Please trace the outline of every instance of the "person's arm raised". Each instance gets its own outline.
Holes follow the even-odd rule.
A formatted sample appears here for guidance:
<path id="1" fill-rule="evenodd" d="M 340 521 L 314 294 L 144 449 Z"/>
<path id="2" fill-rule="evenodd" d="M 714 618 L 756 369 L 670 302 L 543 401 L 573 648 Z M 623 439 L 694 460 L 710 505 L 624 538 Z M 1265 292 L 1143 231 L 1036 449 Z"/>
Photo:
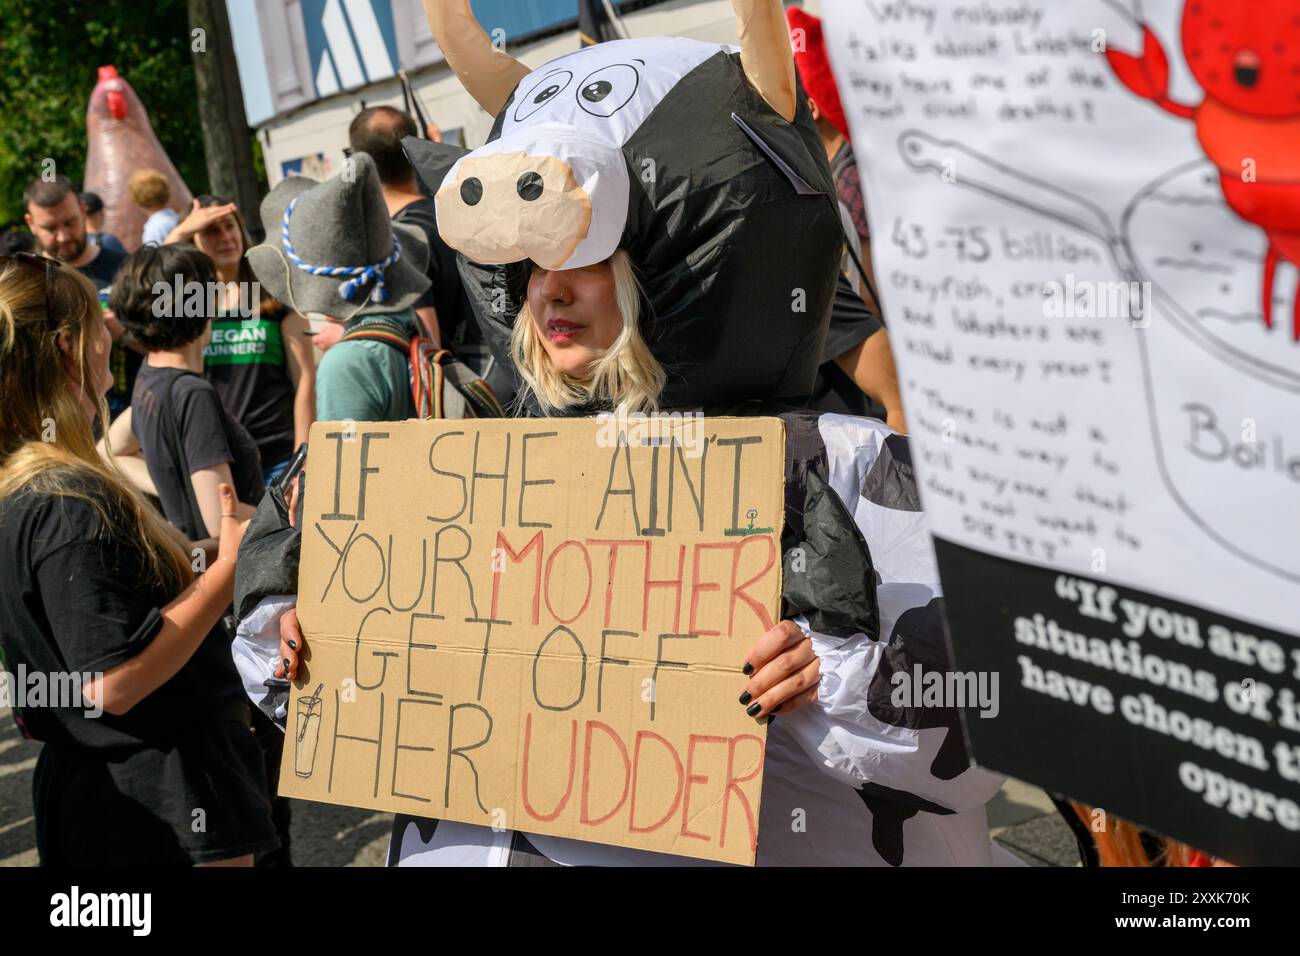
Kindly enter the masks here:
<path id="1" fill-rule="evenodd" d="M 188 215 L 175 226 L 165 238 L 163 244 L 192 243 L 195 235 L 210 225 L 235 212 L 237 207 L 233 204 L 205 207 L 199 206 L 199 200 L 195 199 Z"/>
<path id="2" fill-rule="evenodd" d="M 224 483 L 219 490 L 223 513 L 218 560 L 162 610 L 162 626 L 157 635 L 138 654 L 98 675 L 87 684 L 84 691 L 87 702 L 114 716 L 123 715 L 173 677 L 189 660 L 219 620 L 233 599 L 236 555 L 247 523 L 235 517 L 236 498 L 230 485 Z"/>

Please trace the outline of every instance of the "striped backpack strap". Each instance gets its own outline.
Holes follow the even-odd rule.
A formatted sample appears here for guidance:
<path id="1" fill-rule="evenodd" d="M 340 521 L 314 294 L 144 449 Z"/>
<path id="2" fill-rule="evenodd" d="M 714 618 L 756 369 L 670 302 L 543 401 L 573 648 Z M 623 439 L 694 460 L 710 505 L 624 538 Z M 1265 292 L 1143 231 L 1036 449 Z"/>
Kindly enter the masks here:
<path id="1" fill-rule="evenodd" d="M 450 354 L 445 350 L 439 349 L 430 338 L 418 337 L 411 340 L 410 348 L 413 394 L 418 417 L 440 419 L 448 417 L 444 393 L 444 371 L 441 363 L 442 356 Z"/>
<path id="2" fill-rule="evenodd" d="M 434 383 L 424 357 L 423 343 L 430 343 L 429 339 L 410 335 L 399 323 L 374 315 L 355 325 L 344 334 L 340 341 L 375 341 L 384 343 L 398 350 L 408 362 L 409 374 L 409 383 L 417 417 L 422 418 L 434 417 L 430 397 L 440 395 L 440 382 Z"/>
<path id="3" fill-rule="evenodd" d="M 443 363 L 449 384 L 464 400 L 467 407 L 464 417 L 471 418 L 499 418 L 508 417 L 506 411 L 487 382 L 470 368 L 448 352 L 443 359 Z"/>
<path id="4" fill-rule="evenodd" d="M 456 358 L 450 350 L 439 348 L 430 338 L 410 335 L 399 325 L 376 316 L 356 325 L 343 336 L 341 341 L 369 340 L 383 342 L 401 351 L 408 361 L 412 396 L 417 417 L 442 419 L 489 418 L 506 417 L 506 412 L 488 384 L 470 368 Z"/>

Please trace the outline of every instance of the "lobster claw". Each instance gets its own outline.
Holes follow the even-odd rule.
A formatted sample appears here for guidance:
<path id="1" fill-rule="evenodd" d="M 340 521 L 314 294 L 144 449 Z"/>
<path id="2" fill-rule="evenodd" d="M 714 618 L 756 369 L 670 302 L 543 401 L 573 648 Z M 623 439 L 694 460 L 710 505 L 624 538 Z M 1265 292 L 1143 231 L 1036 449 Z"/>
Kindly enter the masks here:
<path id="1" fill-rule="evenodd" d="M 1107 49 L 1106 55 L 1117 78 L 1132 92 L 1140 97 L 1158 102 L 1167 99 L 1169 82 L 1169 62 L 1160 42 L 1150 28 L 1143 25 L 1143 48 L 1140 58 L 1117 50 Z"/>

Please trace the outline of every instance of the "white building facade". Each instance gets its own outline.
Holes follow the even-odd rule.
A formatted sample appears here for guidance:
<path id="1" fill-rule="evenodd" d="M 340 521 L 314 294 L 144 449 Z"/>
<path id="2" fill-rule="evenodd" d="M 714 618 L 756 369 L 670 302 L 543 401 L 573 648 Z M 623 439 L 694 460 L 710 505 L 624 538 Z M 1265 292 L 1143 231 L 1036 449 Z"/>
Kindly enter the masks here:
<path id="1" fill-rule="evenodd" d="M 473 147 L 485 142 L 494 120 L 464 92 L 430 35 L 421 0 L 227 0 L 248 119 L 261 143 L 271 186 L 293 172 L 324 179 L 342 166 L 349 122 L 363 107 L 381 105 L 407 109 L 399 72 L 404 70 L 426 118 L 439 126 L 448 139 Z M 536 66 L 578 48 L 576 0 L 470 0 L 483 29 L 526 65 Z M 629 36 L 676 35 L 714 42 L 736 42 L 736 26 L 731 0 L 623 0 L 613 3 Z M 816 2 L 804 4 L 818 13 Z"/>

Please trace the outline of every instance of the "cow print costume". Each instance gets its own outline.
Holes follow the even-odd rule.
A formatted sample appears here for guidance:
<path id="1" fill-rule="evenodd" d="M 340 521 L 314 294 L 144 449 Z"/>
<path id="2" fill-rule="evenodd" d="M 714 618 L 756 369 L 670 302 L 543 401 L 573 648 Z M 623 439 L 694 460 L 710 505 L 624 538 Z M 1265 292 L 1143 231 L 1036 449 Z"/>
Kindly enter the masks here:
<path id="1" fill-rule="evenodd" d="M 924 516 L 919 507 L 907 440 L 877 421 L 803 411 L 782 413 L 787 431 L 783 612 L 809 634 L 822 665 L 818 704 L 775 719 L 769 726 L 758 841 L 757 865 L 989 865 L 1009 859 L 991 848 L 984 805 L 1001 786 L 1002 777 L 969 765 L 955 708 L 893 707 L 893 672 L 948 672 L 937 570 Z M 389 865 L 531 865 L 538 854 L 561 863 L 581 865 L 711 865 L 702 861 L 546 836 L 497 833 L 487 827 L 398 816 L 390 850 Z"/>

